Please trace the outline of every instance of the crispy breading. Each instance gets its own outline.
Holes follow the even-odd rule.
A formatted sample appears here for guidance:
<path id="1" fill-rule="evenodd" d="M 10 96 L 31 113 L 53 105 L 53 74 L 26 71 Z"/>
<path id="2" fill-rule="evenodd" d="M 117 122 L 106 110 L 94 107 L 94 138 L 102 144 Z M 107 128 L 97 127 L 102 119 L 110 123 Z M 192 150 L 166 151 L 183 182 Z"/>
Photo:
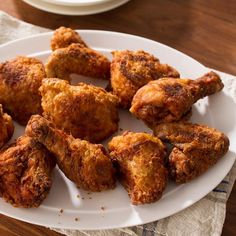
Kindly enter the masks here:
<path id="1" fill-rule="evenodd" d="M 6 113 L 3 112 L 3 109 L 1 103 L 0 106 L 0 148 L 1 148 L 9 141 L 12 136 L 14 132 L 14 125 L 11 116 L 10 116 Z"/>
<path id="2" fill-rule="evenodd" d="M 67 28 L 62 26 L 55 30 L 53 35 L 51 39 L 51 48 L 53 51 L 60 48 L 65 48 L 72 44 L 73 43 L 78 43 L 86 47 L 87 47 L 86 43 L 85 43 L 77 32 L 70 28 Z"/>
<path id="3" fill-rule="evenodd" d="M 68 82 L 63 80 L 49 78 L 51 79 L 44 79 L 40 90 L 42 98 L 43 115 L 55 124 L 58 128 L 62 129 L 76 138 L 85 139 L 94 143 L 99 143 L 112 134 L 117 131 L 119 118 L 117 109 L 118 103 L 117 97 L 105 91 L 104 89 L 90 85 L 81 83 L 76 86 L 71 86 Z"/>
<path id="4" fill-rule="evenodd" d="M 20 123 L 21 125 L 25 125 L 32 114 L 38 114 L 42 112 L 41 103 L 41 98 L 40 94 L 38 90 L 41 85 L 42 79 L 46 77 L 44 66 L 40 60 L 33 58 L 22 56 L 20 56 L 4 63 L 0 64 L 0 102 L 3 106 L 4 110 L 11 115 L 13 119 Z"/>
<path id="5" fill-rule="evenodd" d="M 22 136 L 17 139 L 16 143 L 12 144 L 8 149 L 3 150 L 0 154 L 0 192 L 4 199 L 11 204 L 16 207 L 30 208 L 31 207 L 38 207 L 46 197 L 50 189 L 52 184 L 51 173 L 55 165 L 55 160 L 53 156 L 44 148 L 42 144 L 38 143 L 30 137 Z"/>
<path id="6" fill-rule="evenodd" d="M 115 187 L 115 172 L 108 154 L 105 149 L 101 144 L 92 144 L 84 140 L 76 139 L 60 130 L 54 127 L 52 123 L 39 115 L 33 115 L 31 118 L 26 128 L 26 134 L 32 137 L 45 146 L 49 151 L 55 155 L 59 167 L 68 178 L 76 184 L 78 188 L 82 188 L 89 191 L 101 191 L 113 188 Z"/>
<path id="7" fill-rule="evenodd" d="M 187 123 L 177 122 L 171 123 L 164 123 L 159 125 L 154 128 L 154 134 L 162 140 L 171 143 L 174 147 L 170 154 L 169 159 L 169 168 L 171 176 L 177 183 L 184 183 L 190 181 L 198 176 L 203 173 L 213 165 L 228 151 L 229 145 L 229 140 L 227 136 L 221 132 L 213 128 L 203 125 Z"/>
<path id="8" fill-rule="evenodd" d="M 194 103 L 201 98 L 218 92 L 223 89 L 223 84 L 219 76 L 215 72 L 210 72 L 199 78 L 195 80 L 185 79 L 181 79 L 163 78 L 158 80 L 152 81 L 138 90 L 134 97 L 132 101 L 132 105 L 129 111 L 134 114 L 138 118 L 142 120 L 150 127 L 154 126 L 159 123 L 168 122 L 178 121 L 182 119 L 189 111 Z"/>
<path id="9" fill-rule="evenodd" d="M 109 149 L 111 158 L 117 168 L 119 178 L 121 182 L 127 191 L 131 199 L 132 204 L 138 205 L 139 204 L 151 203 L 156 201 L 161 198 L 163 192 L 166 186 L 167 182 L 167 171 L 164 165 L 165 158 L 166 154 L 166 149 L 163 143 L 157 138 L 149 134 L 145 133 L 140 133 L 126 132 L 121 135 L 114 137 L 108 144 Z"/>
<path id="10" fill-rule="evenodd" d="M 113 59 L 111 63 L 111 86 L 114 94 L 118 96 L 120 101 L 120 106 L 124 108 L 129 108 L 133 97 L 139 88 L 148 83 L 149 81 L 156 80 L 162 77 L 174 77 L 178 78 L 179 74 L 174 68 L 166 64 L 161 64 L 157 58 L 150 54 L 146 52 L 141 50 L 137 51 L 124 50 L 122 51 L 112 51 Z"/>
<path id="11" fill-rule="evenodd" d="M 46 63 L 46 72 L 48 78 L 53 77 L 64 79 L 70 81 L 71 79 L 69 75 L 73 73 L 95 78 L 108 79 L 110 78 L 110 61 L 102 54 L 90 48 L 85 47 L 80 44 L 72 44 L 66 48 L 61 48 L 54 51 L 49 57 Z"/>

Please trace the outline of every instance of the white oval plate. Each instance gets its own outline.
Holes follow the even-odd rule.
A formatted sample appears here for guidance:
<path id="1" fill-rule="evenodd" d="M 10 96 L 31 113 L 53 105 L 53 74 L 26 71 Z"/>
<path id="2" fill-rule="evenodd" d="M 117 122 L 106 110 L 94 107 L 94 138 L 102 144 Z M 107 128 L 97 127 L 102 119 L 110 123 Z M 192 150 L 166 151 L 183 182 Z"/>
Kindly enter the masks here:
<path id="1" fill-rule="evenodd" d="M 43 203 L 38 209 L 21 209 L 15 208 L 0 198 L 0 212 L 14 218 L 32 223 L 51 227 L 88 230 L 117 228 L 142 224 L 160 219 L 169 216 L 182 210 L 199 200 L 216 187 L 229 171 L 235 161 L 236 141 L 236 126 L 235 122 L 236 114 L 236 106 L 226 87 L 222 92 L 201 100 L 194 106 L 192 120 L 193 121 L 207 124 L 224 132 L 229 136 L 231 142 L 230 151 L 214 166 L 201 176 L 187 184 L 177 185 L 170 181 L 162 199 L 155 203 L 141 206 L 132 206 L 126 191 L 118 184 L 114 190 L 107 191 L 99 193 L 90 193 L 77 189 L 73 183 L 64 177 L 64 175 L 57 169 L 54 170 L 53 179 L 53 185 L 49 195 Z M 182 77 L 196 78 L 202 75 L 208 71 L 203 65 L 186 55 L 176 50 L 154 41 L 139 37 L 120 33 L 100 31 L 82 30 L 78 31 L 89 46 L 103 53 L 111 58 L 110 51 L 115 50 L 128 49 L 133 50 L 142 49 L 153 54 L 157 57 L 164 63 L 168 63 L 180 71 Z M 0 61 L 4 61 L 19 55 L 35 56 L 44 61 L 49 55 L 50 51 L 49 44 L 52 33 L 46 33 L 11 42 L 4 45 L 0 46 Z M 125 111 L 120 111 L 120 127 L 124 130 L 151 132 L 141 121 L 137 120 Z M 78 81 L 91 82 L 104 87 L 107 83 L 102 80 L 90 79 L 75 75 L 74 82 Z M 16 124 L 15 138 L 23 132 L 23 128 Z M 227 116 L 227 123 L 223 118 Z M 63 213 L 60 213 L 60 209 L 63 209 Z M 76 198 L 79 193 L 80 198 Z M 103 211 L 101 207 L 106 208 Z M 77 222 L 75 218 L 79 219 Z"/>
<path id="2" fill-rule="evenodd" d="M 116 0 L 103 2 L 95 5 L 83 6 L 68 6 L 58 5 L 47 2 L 35 0 L 21 0 L 32 6 L 39 9 L 47 12 L 65 15 L 88 15 L 100 13 L 108 11 L 118 7 L 124 4 L 130 0 Z"/>
<path id="3" fill-rule="evenodd" d="M 99 4 L 111 1 L 115 1 L 113 0 L 40 0 L 46 2 L 47 2 L 51 4 L 61 5 L 66 6 L 87 6 Z"/>

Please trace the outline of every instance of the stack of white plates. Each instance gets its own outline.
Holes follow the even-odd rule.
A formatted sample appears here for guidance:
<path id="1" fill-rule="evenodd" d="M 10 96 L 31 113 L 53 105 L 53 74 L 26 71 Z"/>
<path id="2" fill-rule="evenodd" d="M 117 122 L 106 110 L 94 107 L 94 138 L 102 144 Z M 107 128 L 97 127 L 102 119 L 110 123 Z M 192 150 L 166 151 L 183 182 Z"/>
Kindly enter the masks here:
<path id="1" fill-rule="evenodd" d="M 32 6 L 37 8 L 48 12 L 66 15 L 87 15 L 99 13 L 107 11 L 115 8 L 120 6 L 129 1 L 130 0 L 22 0 Z"/>

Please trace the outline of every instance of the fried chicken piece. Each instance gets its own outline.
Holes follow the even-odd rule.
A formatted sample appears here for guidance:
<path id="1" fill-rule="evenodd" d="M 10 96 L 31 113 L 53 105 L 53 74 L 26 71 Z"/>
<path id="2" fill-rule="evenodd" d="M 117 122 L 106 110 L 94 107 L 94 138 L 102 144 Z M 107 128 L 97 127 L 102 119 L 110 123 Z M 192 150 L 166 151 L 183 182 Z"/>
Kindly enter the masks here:
<path id="1" fill-rule="evenodd" d="M 4 110 L 11 115 L 13 119 L 20 123 L 21 125 L 25 125 L 32 114 L 38 114 L 42 112 L 41 103 L 41 97 L 38 90 L 41 85 L 42 79 L 46 77 L 44 66 L 40 60 L 33 58 L 23 56 L 19 56 L 19 57 L 1 64 L 0 65 L 0 102 L 3 106 Z"/>
<path id="2" fill-rule="evenodd" d="M 42 145 L 31 138 L 26 136 L 21 136 L 17 141 L 8 148 L 0 153 L 0 193 L 6 201 L 12 204 L 13 206 L 18 207 L 30 208 L 31 207 L 38 207 L 46 197 L 50 189 L 52 184 L 51 173 L 55 165 L 55 159 Z"/>
<path id="3" fill-rule="evenodd" d="M 62 129 L 76 138 L 81 138 L 96 143 L 100 142 L 112 134 L 117 131 L 119 118 L 117 109 L 118 103 L 117 97 L 107 92 L 101 88 L 81 83 L 76 86 L 71 86 L 68 82 L 63 80 L 49 78 L 51 79 L 44 79 L 40 90 L 42 97 L 42 106 L 44 111 L 43 114 L 47 119 L 52 121 L 58 128 Z"/>
<path id="4" fill-rule="evenodd" d="M 84 140 L 76 139 L 60 130 L 54 127 L 52 123 L 39 115 L 33 115 L 31 118 L 26 128 L 26 133 L 44 145 L 49 151 L 55 155 L 59 167 L 63 172 L 71 181 L 75 182 L 78 188 L 82 188 L 89 191 L 100 191 L 110 189 L 115 187 L 115 172 L 108 154 L 105 149 L 101 144 L 92 144 Z"/>
<path id="5" fill-rule="evenodd" d="M 52 77 L 56 77 L 62 79 L 70 81 L 70 74 L 74 73 L 86 76 L 98 78 L 108 79 L 110 76 L 110 61 L 102 54 L 90 48 L 84 47 L 83 45 L 76 43 L 78 44 L 72 44 L 66 48 L 61 48 L 54 51 L 49 57 L 46 64 L 46 72 L 48 78 Z"/>
<path id="6" fill-rule="evenodd" d="M 114 137 L 108 144 L 111 158 L 117 167 L 118 171 L 119 178 L 121 182 L 127 191 L 131 199 L 132 204 L 136 205 L 154 202 L 161 198 L 163 192 L 166 186 L 167 182 L 167 171 L 164 165 L 164 161 L 166 154 L 166 149 L 163 143 L 157 138 L 149 134 L 145 133 L 135 133 L 126 131 L 122 135 Z"/>
<path id="7" fill-rule="evenodd" d="M 171 177 L 178 183 L 184 183 L 189 181 L 195 178 L 205 172 L 209 168 L 213 165 L 228 151 L 229 145 L 229 140 L 227 136 L 216 129 L 207 127 L 207 126 L 196 124 L 177 122 L 171 123 L 164 123 L 159 125 L 154 128 L 154 134 L 162 140 L 171 143 L 174 147 L 170 154 L 169 159 L 169 168 Z"/>
<path id="8" fill-rule="evenodd" d="M 130 112 L 134 114 L 137 118 L 141 119 L 150 127 L 154 126 L 160 123 L 179 121 L 190 110 L 192 105 L 199 99 L 204 97 L 215 93 L 220 91 L 224 86 L 219 76 L 215 72 L 210 72 L 199 78 L 195 80 L 185 79 L 180 79 L 164 78 L 154 81 L 149 82 L 149 83 L 138 90 L 133 99 L 131 109 L 130 107 Z"/>
<path id="9" fill-rule="evenodd" d="M 116 51 L 112 52 L 113 56 L 113 59 L 111 63 L 111 86 L 114 94 L 118 96 L 120 101 L 120 106 L 124 108 L 129 108 L 133 97 L 139 88 L 143 86 L 149 82 L 149 81 L 156 80 L 163 77 L 172 77 L 179 78 L 179 73 L 175 69 L 170 66 L 166 64 L 161 64 L 159 60 L 152 55 L 148 53 L 141 50 L 135 51 L 124 50 L 122 51 Z"/>
<path id="10" fill-rule="evenodd" d="M 51 39 L 51 48 L 53 51 L 60 48 L 65 48 L 72 44 L 73 43 L 78 43 L 84 46 L 85 47 L 87 47 L 86 43 L 84 42 L 78 33 L 70 28 L 67 28 L 62 26 L 55 30 L 53 35 Z"/>
<path id="11" fill-rule="evenodd" d="M 11 138 L 14 132 L 14 127 L 12 119 L 8 114 L 3 112 L 3 109 L 1 103 L 0 106 L 0 148 L 2 148 Z"/>

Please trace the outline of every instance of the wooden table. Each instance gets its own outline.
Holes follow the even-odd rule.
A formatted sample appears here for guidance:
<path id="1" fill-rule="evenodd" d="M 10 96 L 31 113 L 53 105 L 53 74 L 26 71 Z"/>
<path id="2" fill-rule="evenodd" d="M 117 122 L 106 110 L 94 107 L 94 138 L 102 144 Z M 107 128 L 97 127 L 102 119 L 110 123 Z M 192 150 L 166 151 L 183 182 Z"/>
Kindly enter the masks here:
<path id="1" fill-rule="evenodd" d="M 218 0 L 197 0 L 193 1 L 169 0 L 132 0 L 119 8 L 105 13 L 89 16 L 65 16 L 43 12 L 32 7 L 19 0 L 8 0 L 6 1 L 0 1 L 0 9 L 24 21 L 37 25 L 54 29 L 62 25 L 78 29 L 95 29 L 117 31 L 133 34 L 149 38 L 160 42 L 170 46 L 187 54 L 209 67 L 213 68 L 236 75 L 236 0 L 230 0 L 226 1 Z M 60 235 L 43 227 L 32 225 L 0 215 L 0 236 L 14 236 L 18 235 L 27 236 L 37 236 L 41 235 L 50 236 Z M 226 219 L 222 235 L 235 235 L 236 229 L 236 188 L 235 185 L 227 204 L 227 210 Z"/>

